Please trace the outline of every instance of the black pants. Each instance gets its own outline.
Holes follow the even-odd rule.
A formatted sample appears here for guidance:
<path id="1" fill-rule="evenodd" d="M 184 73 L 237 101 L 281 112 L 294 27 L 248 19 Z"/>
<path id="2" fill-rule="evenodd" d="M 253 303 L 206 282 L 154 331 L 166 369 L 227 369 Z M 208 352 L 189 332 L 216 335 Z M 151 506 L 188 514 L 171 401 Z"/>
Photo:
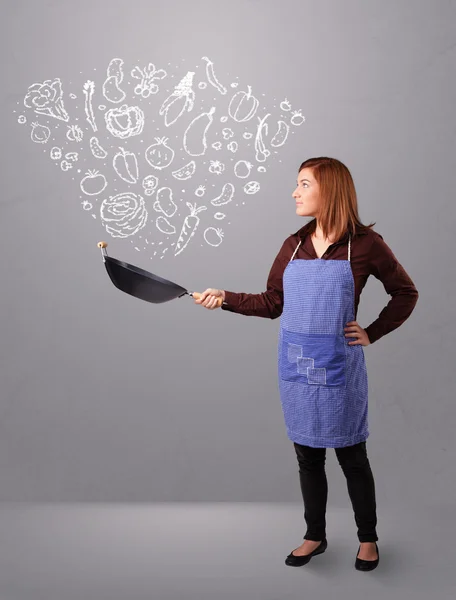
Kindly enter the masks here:
<path id="1" fill-rule="evenodd" d="M 357 534 L 360 542 L 374 542 L 378 540 L 376 529 L 377 521 L 376 512 L 375 485 L 366 450 L 366 441 L 351 446 L 334 449 L 339 463 L 346 477 L 348 490 L 352 505 L 356 524 L 358 528 Z M 326 448 L 315 448 L 294 443 L 299 465 L 300 484 L 305 508 L 304 515 L 307 526 L 307 530 L 304 539 L 319 541 L 326 537 L 326 511 L 328 488 L 325 470 Z"/>

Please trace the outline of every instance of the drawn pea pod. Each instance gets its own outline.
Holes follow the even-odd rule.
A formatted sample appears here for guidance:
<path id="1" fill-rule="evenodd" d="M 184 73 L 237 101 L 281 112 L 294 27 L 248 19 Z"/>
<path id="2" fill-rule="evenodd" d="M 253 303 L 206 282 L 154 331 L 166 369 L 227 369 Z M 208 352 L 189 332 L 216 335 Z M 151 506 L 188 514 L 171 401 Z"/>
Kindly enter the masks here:
<path id="1" fill-rule="evenodd" d="M 163 213 L 166 217 L 170 218 L 176 213 L 177 209 L 177 205 L 172 201 L 173 194 L 171 188 L 167 187 L 161 187 L 157 192 L 156 196 L 156 200 L 153 205 L 154 211 Z"/>

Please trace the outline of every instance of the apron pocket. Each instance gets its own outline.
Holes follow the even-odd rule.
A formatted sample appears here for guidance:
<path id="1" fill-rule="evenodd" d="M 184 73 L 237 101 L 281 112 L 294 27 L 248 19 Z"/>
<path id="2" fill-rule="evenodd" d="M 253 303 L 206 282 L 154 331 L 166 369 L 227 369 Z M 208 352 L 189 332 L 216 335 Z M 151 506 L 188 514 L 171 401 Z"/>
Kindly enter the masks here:
<path id="1" fill-rule="evenodd" d="M 314 334 L 308 334 L 292 332 L 282 329 L 280 372 L 282 380 L 312 385 L 339 387 L 344 387 L 346 383 L 346 362 L 345 339 L 344 335 Z"/>

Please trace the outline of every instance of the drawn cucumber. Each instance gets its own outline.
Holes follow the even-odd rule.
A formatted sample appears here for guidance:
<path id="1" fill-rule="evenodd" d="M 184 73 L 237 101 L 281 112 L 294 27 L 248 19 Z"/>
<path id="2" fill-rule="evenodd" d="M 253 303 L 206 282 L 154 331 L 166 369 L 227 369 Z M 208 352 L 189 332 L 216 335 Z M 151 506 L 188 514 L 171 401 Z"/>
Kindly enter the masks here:
<path id="1" fill-rule="evenodd" d="M 108 153 L 100 146 L 98 139 L 95 136 L 91 138 L 89 143 L 91 152 L 95 158 L 103 159 L 106 158 Z"/>
<path id="2" fill-rule="evenodd" d="M 275 147 L 279 147 L 283 145 L 287 139 L 289 131 L 289 127 L 287 123 L 279 119 L 278 124 L 278 131 L 270 142 L 271 146 Z"/>
<path id="3" fill-rule="evenodd" d="M 235 189 L 234 185 L 230 183 L 227 183 L 223 186 L 222 193 L 216 198 L 210 201 L 213 206 L 219 206 L 227 204 L 233 199 Z"/>

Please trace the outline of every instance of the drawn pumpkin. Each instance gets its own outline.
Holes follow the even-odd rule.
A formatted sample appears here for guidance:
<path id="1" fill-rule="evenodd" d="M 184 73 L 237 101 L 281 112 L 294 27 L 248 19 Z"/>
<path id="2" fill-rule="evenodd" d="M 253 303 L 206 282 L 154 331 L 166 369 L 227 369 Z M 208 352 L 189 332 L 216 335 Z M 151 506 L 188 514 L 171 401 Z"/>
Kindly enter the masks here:
<path id="1" fill-rule="evenodd" d="M 138 135 L 142 132 L 144 125 L 144 113 L 138 106 L 129 106 L 125 104 L 120 107 L 108 110 L 104 115 L 105 120 L 108 131 L 114 136 L 123 139 L 136 135 Z"/>
<path id="2" fill-rule="evenodd" d="M 252 95 L 250 86 L 247 86 L 249 91 L 240 91 L 234 94 L 230 102 L 228 112 L 232 119 L 237 122 L 244 122 L 250 120 L 255 114 L 259 105 L 258 99 Z"/>

